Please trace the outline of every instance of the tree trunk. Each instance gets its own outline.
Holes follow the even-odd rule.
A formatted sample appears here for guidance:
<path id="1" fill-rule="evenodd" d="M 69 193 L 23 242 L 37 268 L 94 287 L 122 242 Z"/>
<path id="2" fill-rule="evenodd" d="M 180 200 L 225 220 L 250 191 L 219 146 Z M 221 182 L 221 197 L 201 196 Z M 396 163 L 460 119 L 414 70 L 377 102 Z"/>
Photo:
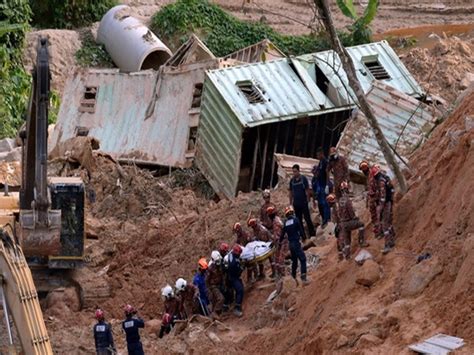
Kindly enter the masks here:
<path id="1" fill-rule="evenodd" d="M 331 45 L 333 49 L 340 57 L 343 68 L 347 75 L 350 86 L 354 92 L 359 102 L 360 108 L 366 117 L 373 131 L 377 141 L 388 164 L 394 173 L 398 181 L 400 188 L 402 194 L 406 193 L 407 189 L 406 181 L 393 152 L 382 131 L 360 85 L 356 75 L 355 67 L 347 51 L 341 43 L 334 26 L 332 18 L 327 0 L 314 0 L 317 9 L 321 20 L 328 34 Z"/>

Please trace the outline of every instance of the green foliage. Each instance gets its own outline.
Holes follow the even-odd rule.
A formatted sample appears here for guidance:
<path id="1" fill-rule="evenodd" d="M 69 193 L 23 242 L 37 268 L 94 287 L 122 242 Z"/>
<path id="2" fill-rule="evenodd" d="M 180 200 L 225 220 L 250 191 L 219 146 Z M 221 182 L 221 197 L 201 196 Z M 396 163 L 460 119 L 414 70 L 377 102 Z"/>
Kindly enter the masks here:
<path id="1" fill-rule="evenodd" d="M 349 28 L 352 36 L 351 41 L 354 44 L 361 44 L 371 42 L 372 30 L 371 32 L 370 25 L 376 15 L 379 3 L 379 0 L 370 0 L 362 15 L 363 16 L 358 16 L 352 0 L 336 0 L 337 4 L 343 14 L 348 17 L 355 21 Z"/>
<path id="2" fill-rule="evenodd" d="M 117 4 L 117 0 L 29 0 L 33 11 L 33 25 L 42 28 L 75 28 L 88 26 L 94 22 L 99 21 L 102 17 L 109 9 Z"/>
<path id="3" fill-rule="evenodd" d="M 91 33 L 87 32 L 82 39 L 82 46 L 75 54 L 78 64 L 84 67 L 113 67 L 114 65 L 112 60 L 110 56 L 103 45 L 96 43 Z"/>
<path id="4" fill-rule="evenodd" d="M 52 90 L 50 91 L 49 100 L 49 105 L 48 120 L 48 124 L 52 124 L 56 123 L 60 107 L 60 96 L 56 91 Z"/>
<path id="5" fill-rule="evenodd" d="M 175 49 L 186 40 L 190 33 L 196 33 L 216 56 L 223 56 L 265 39 L 269 39 L 279 48 L 288 55 L 297 55 L 314 52 L 328 48 L 328 44 L 324 37 L 315 34 L 300 36 L 286 36 L 280 34 L 267 25 L 262 23 L 249 22 L 240 20 L 227 13 L 218 6 L 210 3 L 206 0 L 178 0 L 177 2 L 166 6 L 153 16 L 151 28 L 157 35 L 171 47 Z M 347 45 L 348 36 L 342 36 Z"/>
<path id="6" fill-rule="evenodd" d="M 14 136 L 18 128 L 22 125 L 28 101 L 30 89 L 30 76 L 24 69 L 21 63 L 22 50 L 26 31 L 28 30 L 31 13 L 28 0 L 3 0 L 0 4 L 0 116 L 0 139 L 9 136 Z"/>
<path id="7" fill-rule="evenodd" d="M 356 20 L 358 16 L 352 0 L 336 0 L 337 4 L 341 11 L 346 17 L 350 17 L 351 19 Z"/>

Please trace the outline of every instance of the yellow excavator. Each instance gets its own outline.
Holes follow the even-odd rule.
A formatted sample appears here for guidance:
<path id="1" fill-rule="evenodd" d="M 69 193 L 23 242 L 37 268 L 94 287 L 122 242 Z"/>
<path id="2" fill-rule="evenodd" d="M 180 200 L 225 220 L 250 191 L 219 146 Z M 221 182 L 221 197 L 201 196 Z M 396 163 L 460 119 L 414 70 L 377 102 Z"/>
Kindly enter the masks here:
<path id="1" fill-rule="evenodd" d="M 84 254 L 84 213 L 85 193 L 84 184 L 79 178 L 48 177 L 47 140 L 50 74 L 49 65 L 48 41 L 41 37 L 38 41 L 36 65 L 33 71 L 33 81 L 27 116 L 26 128 L 19 133 L 22 143 L 22 160 L 21 164 L 22 176 L 21 186 L 18 192 L 4 184 L 4 192 L 0 198 L 0 299 L 8 334 L 9 353 L 16 354 L 10 317 L 16 326 L 18 338 L 25 354 L 53 354 L 39 303 L 38 292 L 46 292 L 68 284 L 67 276 L 69 271 L 82 266 Z"/>

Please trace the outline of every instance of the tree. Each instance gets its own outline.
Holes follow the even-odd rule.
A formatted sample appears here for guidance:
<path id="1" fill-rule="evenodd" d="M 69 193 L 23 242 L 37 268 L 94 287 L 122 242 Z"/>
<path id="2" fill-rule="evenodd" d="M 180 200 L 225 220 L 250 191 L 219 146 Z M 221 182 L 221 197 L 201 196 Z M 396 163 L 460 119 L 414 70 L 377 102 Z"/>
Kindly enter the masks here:
<path id="1" fill-rule="evenodd" d="M 359 81 L 357 78 L 354 64 L 346 49 L 342 44 L 337 34 L 327 0 L 314 0 L 320 19 L 328 35 L 333 50 L 339 55 L 344 71 L 346 72 L 349 83 L 357 98 L 361 110 L 367 119 L 373 131 L 377 141 L 388 164 L 394 173 L 398 181 L 402 194 L 406 193 L 407 189 L 406 181 L 393 152 L 383 133 L 371 108 L 366 98 Z"/>
<path id="2" fill-rule="evenodd" d="M 351 19 L 355 22 L 349 27 L 352 37 L 352 42 L 355 44 L 360 44 L 372 42 L 371 41 L 372 32 L 369 25 L 374 19 L 376 15 L 379 3 L 379 0 L 369 0 L 364 12 L 361 16 L 358 16 L 354 5 L 352 0 L 336 0 L 338 6 L 343 14 Z"/>

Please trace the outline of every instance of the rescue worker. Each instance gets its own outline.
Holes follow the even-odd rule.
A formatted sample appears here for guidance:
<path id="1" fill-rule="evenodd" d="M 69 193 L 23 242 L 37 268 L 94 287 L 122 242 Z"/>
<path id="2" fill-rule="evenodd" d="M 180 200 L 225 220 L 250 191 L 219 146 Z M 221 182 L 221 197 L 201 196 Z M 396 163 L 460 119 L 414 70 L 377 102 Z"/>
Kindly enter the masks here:
<path id="1" fill-rule="evenodd" d="M 265 203 L 261 206 L 260 213 L 260 220 L 263 225 L 264 226 L 270 231 L 271 231 L 273 224 L 271 220 L 269 218 L 267 212 L 268 207 L 275 207 L 275 206 L 271 201 L 271 195 L 270 190 L 267 189 L 263 191 L 262 195 L 264 202 Z"/>
<path id="2" fill-rule="evenodd" d="M 327 171 L 328 169 L 328 177 L 330 172 L 333 172 L 335 193 L 337 200 L 342 196 L 340 189 L 341 182 L 345 181 L 349 184 L 350 178 L 348 164 L 344 156 L 339 155 L 335 147 L 331 147 L 329 153 L 330 156 Z"/>
<path id="3" fill-rule="evenodd" d="M 364 160 L 359 163 L 359 170 L 363 173 L 366 178 L 366 207 L 368 207 L 370 213 L 373 230 L 374 236 L 377 237 L 380 235 L 379 226 L 376 209 L 375 197 L 376 191 L 375 180 L 373 177 L 370 165 L 367 161 Z"/>
<path id="4" fill-rule="evenodd" d="M 124 309 L 125 314 L 126 318 L 122 323 L 122 327 L 126 334 L 127 349 L 129 355 L 144 355 L 143 347 L 140 338 L 139 329 L 145 327 L 144 321 L 140 318 L 135 316 L 137 312 L 131 305 L 127 304 Z"/>
<path id="5" fill-rule="evenodd" d="M 371 170 L 375 183 L 376 189 L 375 196 L 374 194 L 379 229 L 385 240 L 385 245 L 383 251 L 384 255 L 390 252 L 395 245 L 395 232 L 393 226 L 393 205 L 394 189 L 390 179 L 387 175 L 383 173 L 378 165 L 375 165 Z"/>
<path id="6" fill-rule="evenodd" d="M 235 299 L 234 314 L 239 317 L 243 316 L 242 315 L 242 305 L 244 294 L 244 289 L 243 284 L 241 278 L 241 274 L 243 270 L 243 266 L 241 264 L 240 256 L 242 252 L 242 248 L 237 244 L 235 244 L 232 249 L 232 251 L 227 257 L 227 273 L 229 280 L 230 285 L 234 294 L 235 291 Z M 231 297 L 231 293 L 229 292 L 225 301 L 225 308 L 228 309 L 232 300 Z"/>
<path id="7" fill-rule="evenodd" d="M 201 258 L 198 262 L 198 269 L 193 279 L 193 283 L 198 289 L 199 294 L 198 299 L 202 315 L 209 316 L 209 312 L 208 308 L 209 302 L 206 285 L 206 273 L 208 268 L 208 264 L 205 258 Z"/>
<path id="8" fill-rule="evenodd" d="M 292 276 L 298 284 L 297 277 L 298 261 L 299 261 L 301 265 L 301 279 L 304 284 L 308 283 L 306 274 L 307 272 L 306 258 L 305 254 L 301 246 L 301 239 L 302 239 L 300 222 L 294 214 L 294 209 L 290 206 L 285 209 L 285 215 L 287 219 L 284 223 L 283 231 L 282 233 L 286 235 L 288 239 L 289 245 L 289 249 L 291 254 L 292 266 L 291 270 Z"/>
<path id="9" fill-rule="evenodd" d="M 340 186 L 340 190 L 342 194 L 341 198 L 337 202 L 337 211 L 335 215 L 335 222 L 338 228 L 338 238 L 337 247 L 340 261 L 344 259 L 349 260 L 351 256 L 351 234 L 353 230 L 358 229 L 358 239 L 360 247 L 367 247 L 368 245 L 365 241 L 365 229 L 364 225 L 356 215 L 349 196 L 349 188 L 347 182 L 343 181 Z M 330 202 L 335 200 L 334 196 L 331 196 Z"/>
<path id="10" fill-rule="evenodd" d="M 97 355 L 107 355 L 114 354 L 115 350 L 112 332 L 111 325 L 105 322 L 105 315 L 103 310 L 97 309 L 95 312 L 95 317 L 97 320 L 97 324 L 94 325 L 93 330 L 96 352 Z"/>
<path id="11" fill-rule="evenodd" d="M 197 287 L 192 284 L 188 284 L 186 280 L 182 278 L 178 278 L 175 283 L 176 298 L 178 302 L 179 319 L 188 319 L 194 314 L 199 313 L 198 300 L 198 295 L 199 293 Z"/>
<path id="12" fill-rule="evenodd" d="M 276 208 L 270 207 L 266 210 L 269 216 L 273 223 L 273 240 L 275 247 L 275 252 L 272 257 L 272 261 L 276 282 L 276 290 L 278 295 L 282 291 L 283 285 L 283 278 L 285 274 L 285 260 L 288 253 L 288 240 L 287 235 L 283 233 L 283 229 L 284 225 L 281 219 L 278 215 Z"/>
<path id="13" fill-rule="evenodd" d="M 253 239 L 265 242 L 268 242 L 272 240 L 272 233 L 259 221 L 255 218 L 250 218 L 248 221 L 248 226 L 252 229 L 254 234 Z M 262 262 L 258 262 L 258 274 L 257 279 L 261 280 L 265 278 L 264 266 Z M 272 261 L 269 260 L 271 266 L 273 271 Z"/>
<path id="14" fill-rule="evenodd" d="M 236 222 L 233 227 L 233 231 L 236 237 L 235 242 L 235 244 L 240 244 L 238 245 L 244 246 L 255 239 L 255 237 L 251 235 L 251 234 L 244 230 L 239 222 Z M 258 273 L 257 266 L 258 265 L 254 264 L 252 266 L 247 269 L 247 282 L 249 283 L 253 283 L 258 277 Z"/>
<path id="15" fill-rule="evenodd" d="M 236 222 L 233 227 L 233 232 L 236 238 L 234 243 L 244 246 L 251 241 L 252 241 L 253 236 L 252 238 L 251 234 L 244 230 L 239 222 Z"/>
<path id="16" fill-rule="evenodd" d="M 321 147 L 317 149 L 317 158 L 319 161 L 318 165 L 315 165 L 312 170 L 313 174 L 312 183 L 313 197 L 313 201 L 314 207 L 318 206 L 318 209 L 321 217 L 322 223 L 322 228 L 325 228 L 330 220 L 330 209 L 328 204 L 326 198 L 329 193 L 329 179 L 327 171 L 328 161 L 325 156 L 322 148 Z"/>
<path id="17" fill-rule="evenodd" d="M 221 242 L 219 246 L 219 252 L 223 258 L 228 254 L 230 249 L 228 244 L 224 242 Z"/>
<path id="18" fill-rule="evenodd" d="M 300 225 L 302 229 L 303 240 L 305 240 L 306 236 L 302 222 L 302 219 L 304 216 L 310 237 L 316 236 L 315 228 L 312 222 L 308 204 L 310 200 L 310 192 L 308 180 L 305 176 L 300 174 L 300 166 L 296 164 L 292 166 L 293 176 L 290 181 L 289 186 L 289 202 L 293 207 L 297 218 L 301 221 Z"/>
<path id="19" fill-rule="evenodd" d="M 164 303 L 164 309 L 161 328 L 159 334 L 159 338 L 163 337 L 165 333 L 168 334 L 171 330 L 174 324 L 174 320 L 181 318 L 180 313 L 180 301 L 175 296 L 173 289 L 170 285 L 167 285 L 161 290 Z"/>
<path id="20" fill-rule="evenodd" d="M 219 252 L 216 250 L 211 252 L 211 262 L 210 262 L 207 274 L 206 282 L 209 295 L 210 301 L 212 305 L 212 312 L 214 317 L 218 317 L 222 312 L 223 305 L 224 301 L 223 286 L 224 282 L 224 278 L 222 264 L 222 257 Z"/>

